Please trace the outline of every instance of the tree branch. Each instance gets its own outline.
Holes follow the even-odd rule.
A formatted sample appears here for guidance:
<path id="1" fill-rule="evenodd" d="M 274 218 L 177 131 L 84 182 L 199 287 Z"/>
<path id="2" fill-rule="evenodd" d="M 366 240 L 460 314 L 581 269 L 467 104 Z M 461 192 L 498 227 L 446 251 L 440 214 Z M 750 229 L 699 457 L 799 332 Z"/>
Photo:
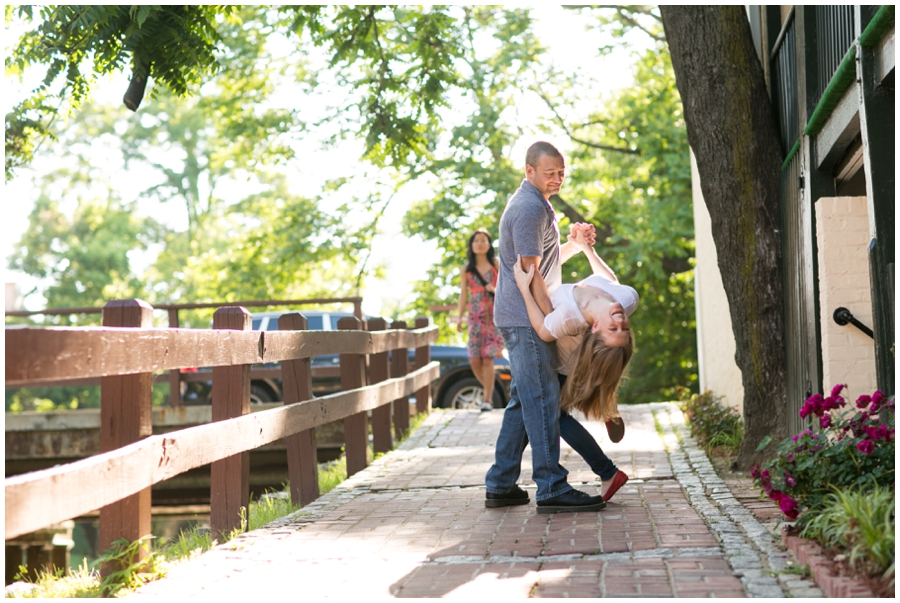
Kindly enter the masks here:
<path id="1" fill-rule="evenodd" d="M 665 34 L 655 34 L 639 23 L 633 15 L 635 13 L 643 15 L 652 18 L 661 26 L 662 22 L 661 17 L 653 14 L 652 9 L 638 6 L 608 5 L 588 5 L 580 8 L 605 9 L 615 10 L 619 18 L 622 23 L 638 29 L 642 31 L 654 40 L 661 43 L 665 42 Z"/>
<path id="2" fill-rule="evenodd" d="M 594 223 L 578 210 L 563 199 L 558 194 L 550 197 L 550 201 L 554 208 L 561 212 L 572 222 Z M 693 269 L 688 258 L 680 257 L 662 257 L 661 262 L 663 270 L 666 274 L 677 274 L 687 272 Z M 598 241 L 603 241 L 614 235 L 614 229 L 611 224 L 605 223 L 603 224 L 594 224 Z M 616 247 L 627 247 L 631 242 L 624 238 L 617 242 Z"/>
<path id="3" fill-rule="evenodd" d="M 565 120 L 560 116 L 552 102 L 543 92 L 536 90 L 537 94 L 541 97 L 548 106 L 555 117 L 556 121 L 571 140 L 590 148 L 634 155 L 641 155 L 640 149 L 633 149 L 604 145 L 584 140 L 579 138 L 574 135 L 566 124 Z"/>

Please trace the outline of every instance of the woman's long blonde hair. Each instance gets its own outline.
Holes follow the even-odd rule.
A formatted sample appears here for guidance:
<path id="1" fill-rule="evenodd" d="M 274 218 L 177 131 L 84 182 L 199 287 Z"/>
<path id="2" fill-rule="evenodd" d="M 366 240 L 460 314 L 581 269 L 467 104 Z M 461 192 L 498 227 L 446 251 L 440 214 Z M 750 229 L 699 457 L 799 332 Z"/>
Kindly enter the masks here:
<path id="1" fill-rule="evenodd" d="M 632 331 L 628 331 L 629 335 L 628 345 L 620 347 L 612 347 L 605 344 L 600 333 L 591 333 L 589 329 L 583 338 L 573 366 L 566 380 L 560 395 L 560 407 L 566 411 L 579 410 L 590 419 L 598 419 L 604 421 L 619 417 L 617 401 L 617 393 L 622 377 L 634 351 L 634 336 Z"/>

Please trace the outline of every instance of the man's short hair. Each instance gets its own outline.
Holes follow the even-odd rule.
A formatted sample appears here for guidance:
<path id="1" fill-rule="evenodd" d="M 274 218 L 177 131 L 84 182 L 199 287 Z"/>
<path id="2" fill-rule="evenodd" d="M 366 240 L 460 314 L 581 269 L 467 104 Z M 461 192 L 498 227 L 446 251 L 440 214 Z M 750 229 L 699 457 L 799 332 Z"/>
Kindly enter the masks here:
<path id="1" fill-rule="evenodd" d="M 531 145 L 526 152 L 526 164 L 536 168 L 540 157 L 546 155 L 555 158 L 563 158 L 561 153 L 556 147 L 549 143 L 544 141 L 540 141 Z"/>

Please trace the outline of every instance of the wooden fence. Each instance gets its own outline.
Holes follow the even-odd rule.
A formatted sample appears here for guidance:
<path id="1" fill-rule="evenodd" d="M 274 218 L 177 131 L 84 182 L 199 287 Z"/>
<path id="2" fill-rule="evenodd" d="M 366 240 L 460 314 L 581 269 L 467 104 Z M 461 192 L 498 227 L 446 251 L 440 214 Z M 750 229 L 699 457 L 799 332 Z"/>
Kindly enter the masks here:
<path id="1" fill-rule="evenodd" d="M 264 308 L 305 305 L 352 304 L 354 315 L 362 320 L 362 297 L 344 297 L 342 298 L 319 298 L 292 300 L 278 300 L 272 299 L 229 302 L 229 306 Z M 169 384 L 170 397 L 169 404 L 174 407 L 181 406 L 181 386 L 182 382 L 201 381 L 208 381 L 207 375 L 192 373 L 182 373 L 178 370 L 169 370 L 166 375 L 158 374 L 153 376 L 154 383 L 165 382 Z M 181 327 L 179 312 L 188 310 L 219 308 L 227 304 L 212 302 L 200 302 L 198 303 L 166 304 L 157 304 L 152 310 L 166 312 L 170 329 Z M 6 317 L 30 317 L 38 315 L 51 316 L 69 316 L 79 314 L 100 314 L 105 309 L 100 307 L 70 307 L 66 308 L 53 308 L 33 311 L 19 310 L 5 312 Z M 83 386 L 99 385 L 99 378 L 73 378 L 48 381 L 43 384 L 48 387 Z M 266 379 L 281 376 L 271 369 L 252 369 L 252 377 L 258 379 Z M 330 377 L 334 375 L 332 367 L 313 367 L 313 377 Z M 30 386 L 30 383 L 23 383 L 23 386 Z"/>
<path id="2" fill-rule="evenodd" d="M 213 330 L 150 328 L 152 307 L 140 300 L 114 300 L 103 308 L 103 327 L 6 329 L 6 384 L 55 381 L 78 377 L 101 377 L 101 453 L 85 460 L 5 479 L 5 539 L 13 538 L 100 508 L 100 550 L 122 537 L 132 542 L 150 533 L 150 486 L 196 467 L 211 464 L 211 527 L 214 533 L 227 533 L 241 524 L 241 509 L 249 505 L 248 450 L 286 438 L 291 496 L 295 503 L 305 504 L 319 497 L 314 427 L 344 419 L 347 471 L 351 475 L 366 467 L 369 459 L 368 410 L 372 413 L 373 451 L 383 453 L 393 448 L 391 425 L 398 434 L 409 427 L 409 397 L 415 393 L 418 411 L 428 411 L 430 383 L 439 377 L 439 364 L 429 360 L 429 345 L 437 338 L 437 328 L 421 317 L 413 330 L 405 330 L 405 323 L 392 323 L 390 331 L 384 319 L 371 319 L 366 326 L 354 317 L 340 319 L 337 331 L 305 331 L 306 319 L 299 313 L 281 315 L 277 332 L 250 331 L 250 315 L 243 307 L 222 307 L 214 313 Z M 212 423 L 155 436 L 151 435 L 151 392 L 153 371 L 212 366 Z M 285 406 L 249 415 L 250 365 L 281 361 Z M 339 353 L 342 392 L 317 398 L 311 396 L 310 357 Z M 407 349 L 416 348 L 413 371 L 407 371 Z"/>

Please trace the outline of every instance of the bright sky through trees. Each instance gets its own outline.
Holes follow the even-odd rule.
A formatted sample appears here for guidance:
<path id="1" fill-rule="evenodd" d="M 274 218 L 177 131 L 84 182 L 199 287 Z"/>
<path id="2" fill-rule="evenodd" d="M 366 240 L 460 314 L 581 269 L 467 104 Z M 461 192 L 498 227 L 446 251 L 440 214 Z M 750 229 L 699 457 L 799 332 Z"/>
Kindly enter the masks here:
<path id="1" fill-rule="evenodd" d="M 387 276 L 379 281 L 370 276 L 364 283 L 365 311 L 375 314 L 386 313 L 411 290 L 411 281 L 419 279 L 438 258 L 434 244 L 406 238 L 399 232 L 402 218 L 411 202 L 428 196 L 427 182 L 421 181 L 404 187 L 391 202 L 380 226 L 381 233 L 374 239 L 371 265 L 384 264 Z M 592 90 L 593 98 L 599 99 L 609 91 L 628 85 L 631 79 L 631 48 L 621 48 L 604 58 L 597 58 L 600 36 L 597 31 L 586 31 L 582 20 L 557 5 L 533 9 L 535 31 L 549 50 L 545 58 L 568 72 L 580 70 L 591 73 L 604 89 Z M 349 140 L 327 151 L 298 146 L 298 159 L 292 162 L 293 176 L 290 183 L 302 194 L 318 192 L 327 179 L 345 175 L 356 166 L 363 149 L 362 142 Z M 27 219 L 36 195 L 29 170 L 23 169 L 17 178 L 5 184 L 3 233 L 0 250 L 5 259 L 11 255 L 13 246 L 27 226 Z M 524 98 L 516 117 L 524 129 L 550 122 L 547 107 L 534 96 Z M 118 104 L 127 85 L 127 76 L 120 75 L 97 86 L 95 98 L 106 103 Z M 19 93 L 30 88 L 30 81 L 24 87 L 6 81 L 2 100 L 5 113 L 18 101 L 19 95 L 8 93 L 18 88 Z M 187 218 L 169 208 L 161 213 L 158 208 L 142 206 L 142 211 L 156 214 L 159 219 L 173 221 L 172 226 L 184 227 L 178 221 Z M 6 272 L 5 282 L 17 282 L 23 293 L 35 285 L 24 274 Z M 142 174 L 122 172 L 112 179 L 117 185 L 141 184 Z M 538 137 L 529 133 L 511 150 L 513 160 L 524 156 L 525 147 Z M 31 167 L 34 172 L 47 170 L 53 159 L 38 155 Z M 566 152 L 570 143 L 561 131 L 557 136 L 540 135 L 555 142 Z M 15 42 L 17 34 L 4 29 L 4 50 Z M 289 89 L 285 88 L 285 105 L 296 102 Z M 149 262 L 150 258 L 132 258 L 138 263 Z M 303 104 L 305 109 L 313 103 L 306 99 Z"/>

